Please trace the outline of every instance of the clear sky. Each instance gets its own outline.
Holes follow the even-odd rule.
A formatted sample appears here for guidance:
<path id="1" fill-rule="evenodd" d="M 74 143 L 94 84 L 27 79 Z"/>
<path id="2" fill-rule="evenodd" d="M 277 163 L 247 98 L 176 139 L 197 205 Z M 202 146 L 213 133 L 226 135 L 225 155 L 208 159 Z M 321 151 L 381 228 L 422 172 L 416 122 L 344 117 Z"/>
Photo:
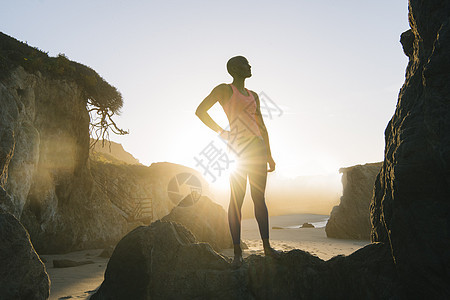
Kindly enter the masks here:
<path id="1" fill-rule="evenodd" d="M 119 126 L 130 130 L 130 135 L 122 137 L 112 136 L 112 140 L 122 143 L 124 148 L 145 164 L 162 161 L 180 163 L 201 170 L 194 160 L 211 141 L 225 150 L 224 144 L 194 114 L 197 106 L 217 84 L 232 81 L 225 68 L 227 59 L 236 55 L 245 55 L 251 64 L 253 76 L 246 81 L 247 87 L 258 93 L 263 92 L 282 110 L 283 114 L 265 118 L 278 175 L 291 176 L 337 173 L 340 167 L 383 160 L 385 127 L 394 112 L 399 89 L 403 83 L 407 60 L 399 42 L 399 35 L 409 28 L 407 16 L 407 0 L 365 0 L 221 1 L 72 1 L 54 0 L 29 1 L 15 0 L 2 2 L 0 13 L 0 31 L 45 51 L 54 56 L 62 52 L 70 59 L 90 66 L 122 93 L 125 101 L 121 116 L 116 119 Z M 228 126 L 225 115 L 218 103 L 210 112 L 222 127 Z"/>

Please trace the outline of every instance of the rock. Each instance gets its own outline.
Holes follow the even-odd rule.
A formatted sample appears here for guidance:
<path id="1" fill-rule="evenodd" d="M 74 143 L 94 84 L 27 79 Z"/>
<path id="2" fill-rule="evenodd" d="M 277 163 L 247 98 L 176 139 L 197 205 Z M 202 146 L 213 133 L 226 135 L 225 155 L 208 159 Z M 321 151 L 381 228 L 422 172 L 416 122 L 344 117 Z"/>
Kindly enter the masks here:
<path id="1" fill-rule="evenodd" d="M 0 288 L 0 299 L 47 299 L 49 296 L 49 291 L 50 281 L 45 266 L 34 249 L 26 230 L 14 216 L 0 209 Z"/>
<path id="2" fill-rule="evenodd" d="M 315 226 L 309 223 L 303 223 L 301 227 L 302 228 L 315 228 Z"/>
<path id="3" fill-rule="evenodd" d="M 2 209 L 6 212 L 13 214 L 15 210 L 15 207 L 13 203 L 12 202 L 10 195 L 0 186 L 0 210 Z"/>
<path id="4" fill-rule="evenodd" d="M 154 220 L 160 219 L 169 214 L 178 203 L 174 203 L 168 196 L 168 186 L 170 181 L 177 175 L 183 173 L 191 174 L 199 180 L 202 188 L 201 195 L 210 197 L 209 187 L 207 182 L 199 172 L 191 168 L 178 164 L 166 162 L 156 162 L 158 163 L 153 163 L 148 167 L 151 173 L 153 197 L 159 200 L 154 205 L 154 210 L 155 214 Z"/>
<path id="5" fill-rule="evenodd" d="M 248 299 L 386 299 L 395 292 L 396 279 L 392 260 L 388 247 L 381 243 L 369 245 L 347 257 L 339 256 L 326 262 L 304 251 L 296 250 L 281 254 L 281 259 L 252 255 L 245 260 L 241 268 L 233 270 L 230 265 L 230 260 L 216 253 L 208 244 L 198 243 L 193 235 L 184 227 L 176 223 L 157 221 L 146 227 L 139 227 L 123 238 L 117 245 L 107 267 L 103 283 L 91 299 Z"/>
<path id="6" fill-rule="evenodd" d="M 89 260 L 83 261 L 75 261 L 66 259 L 62 259 L 60 260 L 53 260 L 53 267 L 56 268 L 63 268 L 74 267 L 89 264 L 93 264 L 94 262 Z"/>
<path id="7" fill-rule="evenodd" d="M 406 298 L 450 299 L 450 122 L 450 0 L 409 0 L 409 18 L 412 31 L 403 35 L 414 35 L 414 41 L 402 38 L 403 47 L 410 50 L 404 50 L 410 59 L 406 72 L 405 82 L 400 91 L 396 110 L 385 131 L 385 154 L 383 166 L 376 182 L 373 200 L 371 204 L 372 240 L 385 242 L 390 245 L 402 286 Z"/>
<path id="8" fill-rule="evenodd" d="M 192 232 L 198 241 L 208 243 L 217 251 L 227 248 L 232 248 L 233 246 L 229 229 L 227 214 L 221 205 L 213 202 L 208 197 L 202 196 L 194 205 L 186 207 L 175 207 L 169 215 L 166 216 L 161 220 L 166 221 L 174 221 L 184 226 Z"/>
<path id="9" fill-rule="evenodd" d="M 406 56 L 411 57 L 413 53 L 414 49 L 413 45 L 414 43 L 415 38 L 414 34 L 411 29 L 409 29 L 401 34 L 400 42 L 401 42 L 403 49 L 404 52 Z"/>
<path id="10" fill-rule="evenodd" d="M 230 273 L 228 260 L 217 253 L 207 243 L 197 243 L 192 233 L 177 223 L 157 221 L 146 227 L 138 227 L 123 238 L 116 246 L 105 272 L 105 280 L 91 299 L 150 299 L 154 298 L 165 299 L 190 299 L 204 295 L 215 296 L 225 295 L 234 300 L 237 293 L 229 289 L 225 283 L 229 281 L 234 282 L 233 277 L 226 276 Z M 223 288 L 219 289 L 212 288 L 223 284 Z"/>
<path id="11" fill-rule="evenodd" d="M 114 247 L 112 246 L 110 246 L 106 248 L 99 254 L 99 257 L 108 258 L 110 258 L 111 257 L 114 250 Z"/>
<path id="12" fill-rule="evenodd" d="M 370 219 L 370 203 L 372 198 L 375 181 L 377 175 L 380 170 L 382 163 L 371 163 L 363 165 L 358 165 L 346 168 L 342 168 L 338 171 L 342 172 L 343 196 L 341 197 L 339 206 L 335 206 L 331 213 L 325 229 L 327 236 L 331 238 L 352 239 L 370 239 L 370 232 L 371 228 Z"/>
<path id="13" fill-rule="evenodd" d="M 209 190 L 207 182 L 204 179 L 196 170 L 182 165 L 167 162 L 161 163 L 154 163 L 149 167 L 141 165 L 132 165 L 121 163 L 106 163 L 100 160 L 98 156 L 91 156 L 90 164 L 91 172 L 95 182 L 108 197 L 113 204 L 120 212 L 131 226 L 130 230 L 141 225 L 148 225 L 152 221 L 160 219 L 169 214 L 178 203 L 174 203 L 169 197 L 168 190 L 169 181 L 178 174 L 183 173 L 191 174 L 198 178 L 202 186 L 202 194 L 207 195 Z M 135 209 L 138 205 L 141 209 Z"/>
<path id="14" fill-rule="evenodd" d="M 101 91 L 114 90 L 96 73 L 87 67 L 70 61 L 63 57 L 50 58 L 45 54 L 0 32 L 0 56 L 6 61 L 7 67 L 0 70 L 0 172 L 0 184 L 11 198 L 12 207 L 6 209 L 16 216 L 27 229 L 34 246 L 39 253 L 58 253 L 89 248 L 97 248 L 116 243 L 127 231 L 128 224 L 114 208 L 106 195 L 97 188 L 90 173 L 88 160 L 89 154 L 89 114 L 86 107 L 88 95 L 96 94 L 95 99 L 100 100 L 105 98 Z M 81 79 L 88 77 L 103 83 L 102 88 L 95 91 Z M 117 92 L 107 94 L 106 98 L 120 96 Z M 50 70 L 57 65 L 61 68 L 52 73 Z M 63 74 L 72 70 L 71 77 Z M 4 201 L 1 206 L 5 208 Z"/>

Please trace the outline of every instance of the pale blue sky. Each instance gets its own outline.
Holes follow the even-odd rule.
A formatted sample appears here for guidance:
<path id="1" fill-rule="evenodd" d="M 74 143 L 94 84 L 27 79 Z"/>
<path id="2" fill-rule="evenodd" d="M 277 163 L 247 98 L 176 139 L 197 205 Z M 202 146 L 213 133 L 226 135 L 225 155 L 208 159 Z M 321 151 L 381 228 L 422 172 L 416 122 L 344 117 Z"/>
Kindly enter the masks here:
<path id="1" fill-rule="evenodd" d="M 252 66 L 253 77 L 247 80 L 247 87 L 258 93 L 264 91 L 285 113 L 281 116 L 266 120 L 278 174 L 289 176 L 336 173 L 339 167 L 383 160 L 384 130 L 395 109 L 398 92 L 403 82 L 407 60 L 398 41 L 401 33 L 409 28 L 407 16 L 407 1 L 392 0 L 370 1 L 365 0 L 329 1 L 152 1 L 26 1 L 16 0 L 3 2 L 0 14 L 0 31 L 55 55 L 63 52 L 71 59 L 90 66 L 122 92 L 125 102 L 121 116 L 116 120 L 120 126 L 130 130 L 130 135 L 123 137 L 111 137 L 145 164 L 160 161 L 169 161 L 195 167 L 194 157 L 213 140 L 220 144 L 214 133 L 201 123 L 194 113 L 197 106 L 217 84 L 232 81 L 225 68 L 226 60 L 235 55 L 245 55 Z M 218 104 L 210 112 L 222 126 L 226 127 L 226 119 Z"/>

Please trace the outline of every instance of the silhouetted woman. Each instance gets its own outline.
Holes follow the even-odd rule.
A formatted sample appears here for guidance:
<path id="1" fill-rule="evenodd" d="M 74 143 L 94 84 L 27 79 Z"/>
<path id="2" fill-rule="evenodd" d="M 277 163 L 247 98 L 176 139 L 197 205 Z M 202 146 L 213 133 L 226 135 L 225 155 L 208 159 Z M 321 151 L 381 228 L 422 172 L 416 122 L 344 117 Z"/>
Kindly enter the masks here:
<path id="1" fill-rule="evenodd" d="M 257 94 L 245 88 L 245 79 L 251 77 L 251 67 L 245 57 L 237 56 L 230 59 L 227 64 L 227 69 L 234 81 L 230 84 L 221 84 L 214 88 L 210 94 L 201 102 L 196 111 L 196 115 L 211 129 L 220 134 L 221 138 L 226 139 L 228 144 L 228 148 L 236 153 L 236 168 L 230 176 L 231 193 L 228 214 L 229 225 L 234 247 L 234 256 L 233 265 L 237 267 L 241 265 L 243 261 L 240 244 L 241 232 L 241 209 L 246 191 L 247 177 L 248 176 L 251 189 L 251 196 L 254 203 L 255 215 L 263 243 L 265 255 L 276 256 L 280 253 L 271 247 L 269 241 L 269 230 L 268 213 L 265 201 L 265 193 L 267 173 L 275 170 L 275 163 L 271 154 L 268 134 L 260 110 L 260 102 Z M 207 112 L 218 100 L 227 116 L 229 123 L 229 131 L 223 129 L 211 118 Z M 266 169 L 269 163 L 269 170 Z"/>

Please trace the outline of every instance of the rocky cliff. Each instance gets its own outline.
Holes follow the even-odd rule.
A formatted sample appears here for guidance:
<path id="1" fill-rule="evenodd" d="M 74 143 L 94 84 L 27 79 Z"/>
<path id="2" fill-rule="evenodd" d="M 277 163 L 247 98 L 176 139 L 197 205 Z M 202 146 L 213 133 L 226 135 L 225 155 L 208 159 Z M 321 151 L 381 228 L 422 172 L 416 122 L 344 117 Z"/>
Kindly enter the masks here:
<path id="1" fill-rule="evenodd" d="M 376 177 L 380 170 L 382 162 L 354 166 L 346 168 L 342 168 L 339 170 L 342 175 L 343 194 L 340 200 L 339 206 L 335 206 L 332 211 L 326 226 L 326 231 L 327 237 L 346 239 L 370 239 L 371 224 L 370 221 L 370 211 L 369 207 L 373 194 L 373 190 Z"/>
<path id="2" fill-rule="evenodd" d="M 412 298 L 427 298 L 440 299 L 449 298 L 450 292 L 450 120 L 450 0 L 409 0 L 409 18 L 411 30 L 403 34 L 401 40 L 405 53 L 409 58 L 405 82 L 400 91 L 396 110 L 385 131 L 385 159 L 380 173 L 376 181 L 373 200 L 371 204 L 372 240 L 389 244 L 394 258 L 397 271 L 403 282 L 404 293 Z"/>
<path id="3" fill-rule="evenodd" d="M 18 66 L 0 81 L 0 100 L 2 108 L 0 112 L 0 164 L 2 185 L 11 197 L 13 206 L 3 203 L 2 207 L 12 209 L 11 213 L 21 220 L 30 233 L 34 246 L 40 253 L 61 252 L 79 248 L 98 246 L 117 241 L 126 233 L 126 222 L 111 206 L 108 200 L 95 186 L 88 167 L 89 147 L 89 115 L 86 108 L 86 92 L 76 82 L 52 77 L 37 71 L 33 73 L 27 72 L 22 66 Z"/>

